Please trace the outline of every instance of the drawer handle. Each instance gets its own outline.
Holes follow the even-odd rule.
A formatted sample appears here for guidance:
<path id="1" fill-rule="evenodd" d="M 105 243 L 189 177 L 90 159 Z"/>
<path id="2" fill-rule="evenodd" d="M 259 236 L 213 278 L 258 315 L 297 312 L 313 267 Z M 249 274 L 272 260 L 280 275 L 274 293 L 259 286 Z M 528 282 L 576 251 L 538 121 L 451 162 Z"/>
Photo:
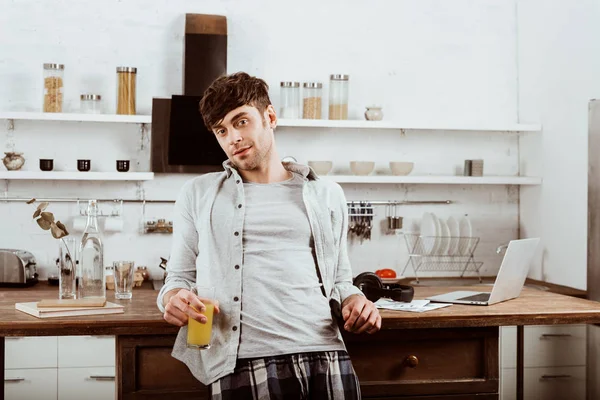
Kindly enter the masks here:
<path id="1" fill-rule="evenodd" d="M 572 335 L 570 334 L 543 334 L 540 336 L 540 340 L 556 338 L 565 338 L 572 337 Z"/>
<path id="2" fill-rule="evenodd" d="M 410 355 L 406 357 L 403 364 L 411 368 L 415 368 L 418 366 L 419 362 L 418 358 L 414 355 Z"/>
<path id="3" fill-rule="evenodd" d="M 573 377 L 571 375 L 561 374 L 557 375 L 542 375 L 539 380 L 541 382 L 545 381 L 560 380 L 569 380 Z"/>
<path id="4" fill-rule="evenodd" d="M 93 375 L 88 378 L 92 380 L 103 381 L 113 381 L 115 380 L 115 376 L 109 376 L 97 375 Z"/>
<path id="5" fill-rule="evenodd" d="M 20 377 L 17 377 L 13 378 L 5 378 L 4 381 L 7 382 L 18 382 L 25 381 L 25 378 Z"/>

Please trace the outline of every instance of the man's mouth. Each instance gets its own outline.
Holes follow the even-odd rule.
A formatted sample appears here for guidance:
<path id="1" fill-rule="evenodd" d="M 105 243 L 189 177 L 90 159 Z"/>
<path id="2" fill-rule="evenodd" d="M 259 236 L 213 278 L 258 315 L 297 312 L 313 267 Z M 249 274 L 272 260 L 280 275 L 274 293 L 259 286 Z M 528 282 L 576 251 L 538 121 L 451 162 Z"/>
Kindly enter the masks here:
<path id="1" fill-rule="evenodd" d="M 240 156 L 246 154 L 247 152 L 251 147 L 252 146 L 246 146 L 248 147 L 244 147 L 237 150 L 232 154 L 235 156 Z"/>

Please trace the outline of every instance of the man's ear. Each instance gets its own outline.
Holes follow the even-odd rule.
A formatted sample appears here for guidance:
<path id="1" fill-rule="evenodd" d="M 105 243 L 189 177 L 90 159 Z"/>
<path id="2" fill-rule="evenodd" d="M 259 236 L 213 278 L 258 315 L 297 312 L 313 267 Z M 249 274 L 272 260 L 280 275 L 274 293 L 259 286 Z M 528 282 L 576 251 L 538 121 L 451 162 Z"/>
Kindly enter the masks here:
<path id="1" fill-rule="evenodd" d="M 276 112 L 273 106 L 271 104 L 267 106 L 267 107 L 264 114 L 265 119 L 268 123 L 271 128 L 275 129 L 277 125 L 277 117 Z"/>

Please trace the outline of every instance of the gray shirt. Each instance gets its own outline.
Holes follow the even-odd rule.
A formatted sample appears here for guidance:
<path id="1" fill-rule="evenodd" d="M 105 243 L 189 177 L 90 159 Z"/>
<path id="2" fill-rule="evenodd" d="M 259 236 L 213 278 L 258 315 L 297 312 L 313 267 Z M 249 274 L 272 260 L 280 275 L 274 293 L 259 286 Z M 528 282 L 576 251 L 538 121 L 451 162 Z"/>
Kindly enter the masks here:
<path id="1" fill-rule="evenodd" d="M 207 385 L 233 372 L 237 361 L 240 338 L 241 302 L 236 300 L 242 294 L 243 252 L 243 231 L 245 216 L 245 195 L 241 177 L 227 160 L 224 164 L 225 172 L 205 174 L 192 179 L 183 186 L 174 207 L 172 244 L 165 283 L 157 297 L 158 308 L 164 313 L 163 300 L 164 294 L 175 288 L 189 288 L 193 282 L 216 286 L 221 313 L 214 318 L 210 349 L 200 351 L 186 347 L 187 325 L 181 328 L 174 344 L 172 356 L 185 363 L 196 378 Z M 308 166 L 286 162 L 285 167 L 289 170 L 301 174 L 305 180 L 302 193 L 314 242 L 315 257 L 329 304 L 337 308 L 348 297 L 355 294 L 362 295 L 361 291 L 352 284 L 352 273 L 348 258 L 347 243 L 347 232 L 348 226 L 346 200 L 341 187 L 335 182 L 319 179 Z"/>
<path id="2" fill-rule="evenodd" d="M 244 183 L 246 209 L 243 233 L 243 259 L 241 309 L 241 331 L 238 358 L 263 357 L 303 352 L 339 350 L 346 349 L 338 336 L 337 326 L 333 320 L 327 298 L 323 294 L 319 281 L 314 257 L 312 233 L 302 196 L 304 177 L 294 173 L 292 178 L 284 182 L 268 184 Z"/>

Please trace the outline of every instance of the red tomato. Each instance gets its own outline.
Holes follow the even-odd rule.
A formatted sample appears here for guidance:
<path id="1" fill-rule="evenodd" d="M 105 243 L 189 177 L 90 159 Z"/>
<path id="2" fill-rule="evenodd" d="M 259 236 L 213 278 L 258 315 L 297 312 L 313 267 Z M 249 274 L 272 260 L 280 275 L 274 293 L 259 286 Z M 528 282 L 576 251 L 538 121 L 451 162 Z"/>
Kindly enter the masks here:
<path id="1" fill-rule="evenodd" d="M 394 270 L 390 269 L 380 269 L 382 270 L 377 270 L 375 273 L 381 278 L 396 278 L 396 273 Z"/>

